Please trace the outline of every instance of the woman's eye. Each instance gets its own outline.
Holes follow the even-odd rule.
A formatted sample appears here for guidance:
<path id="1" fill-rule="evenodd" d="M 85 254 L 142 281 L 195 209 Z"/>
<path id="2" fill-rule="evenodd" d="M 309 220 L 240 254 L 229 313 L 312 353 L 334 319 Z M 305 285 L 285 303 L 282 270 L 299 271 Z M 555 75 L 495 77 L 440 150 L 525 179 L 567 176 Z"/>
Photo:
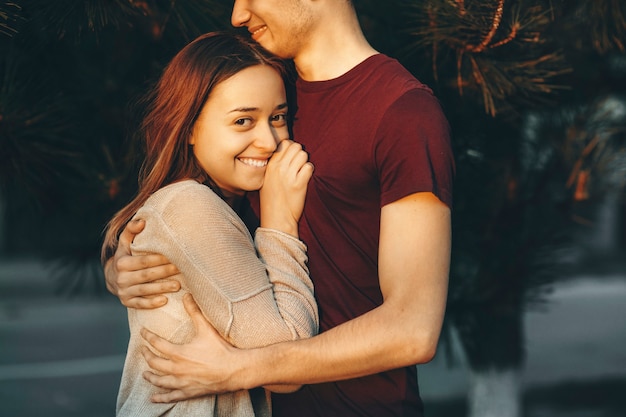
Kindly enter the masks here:
<path id="1" fill-rule="evenodd" d="M 280 113 L 282 114 L 277 114 L 272 116 L 271 119 L 270 119 L 273 124 L 282 124 L 286 123 L 286 114 L 284 113 Z"/>
<path id="2" fill-rule="evenodd" d="M 248 126 L 252 123 L 251 119 L 247 118 L 240 118 L 242 119 L 238 119 L 235 121 L 235 125 L 242 126 Z"/>

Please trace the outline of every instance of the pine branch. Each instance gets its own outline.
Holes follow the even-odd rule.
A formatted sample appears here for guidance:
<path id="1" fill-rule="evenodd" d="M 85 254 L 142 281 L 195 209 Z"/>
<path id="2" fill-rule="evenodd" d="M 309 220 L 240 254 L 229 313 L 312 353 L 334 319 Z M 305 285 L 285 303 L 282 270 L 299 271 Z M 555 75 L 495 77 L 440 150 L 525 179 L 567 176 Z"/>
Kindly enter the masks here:
<path id="1" fill-rule="evenodd" d="M 53 199 L 55 178 L 77 176 L 76 163 L 80 154 L 75 137 L 75 123 L 65 109 L 71 107 L 70 100 L 60 94 L 51 96 L 39 94 L 46 89 L 34 79 L 24 77 L 23 66 L 13 47 L 6 49 L 0 65 L 0 185 L 6 186 L 10 182 L 18 182 L 27 189 L 40 196 L 48 195 Z"/>
<path id="2" fill-rule="evenodd" d="M 414 39 L 413 48 L 431 51 L 434 72 L 436 78 L 448 83 L 454 82 L 460 96 L 467 92 L 481 101 L 487 114 L 510 113 L 522 105 L 548 102 L 554 93 L 567 87 L 558 82 L 559 77 L 571 71 L 562 52 L 550 47 L 550 41 L 545 34 L 552 21 L 553 9 L 539 1 L 516 1 L 495 0 L 491 2 L 458 0 L 453 2 L 445 0 L 429 0 L 422 2 L 413 2 L 406 6 L 411 12 L 412 27 L 410 31 Z M 456 74 L 445 73 L 452 56 L 454 57 Z"/>
<path id="3" fill-rule="evenodd" d="M 624 190 L 626 186 L 626 127 L 623 122 L 626 115 L 626 99 L 621 96 L 606 96 L 598 99 L 593 102 L 582 112 L 578 116 L 569 130 L 563 145 L 563 153 L 570 169 L 570 173 L 566 186 L 574 192 L 578 199 L 587 199 L 604 193 L 608 190 Z"/>
<path id="4" fill-rule="evenodd" d="M 576 21 L 580 23 L 586 30 L 580 33 L 587 33 L 592 46 L 598 53 L 603 54 L 613 51 L 626 52 L 626 3 L 622 0 L 596 0 L 592 1 L 581 1 L 575 13 Z"/>
<path id="5" fill-rule="evenodd" d="M 93 34 L 97 37 L 102 30 L 109 27 L 118 29 L 132 24 L 132 19 L 136 19 L 142 16 L 141 10 L 131 0 L 84 0 L 80 1 L 66 0 L 57 0 L 53 2 L 46 0 L 31 0 L 26 11 L 29 17 L 41 31 L 50 34 L 58 39 L 68 39 L 77 41 L 86 36 Z"/>
<path id="6" fill-rule="evenodd" d="M 15 2 L 11 1 L 6 1 L 0 4 L 0 35 L 11 37 L 18 31 L 18 25 L 21 20 L 23 20 L 20 14 L 21 10 L 20 5 Z"/>

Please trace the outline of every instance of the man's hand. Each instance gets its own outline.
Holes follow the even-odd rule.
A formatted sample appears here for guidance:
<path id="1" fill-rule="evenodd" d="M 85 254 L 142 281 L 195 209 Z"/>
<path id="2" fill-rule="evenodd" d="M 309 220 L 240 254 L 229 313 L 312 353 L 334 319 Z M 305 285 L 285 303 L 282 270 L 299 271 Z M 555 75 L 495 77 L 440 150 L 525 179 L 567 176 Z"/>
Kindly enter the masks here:
<path id="1" fill-rule="evenodd" d="M 155 372 L 146 371 L 143 376 L 148 381 L 157 387 L 170 391 L 165 393 L 155 394 L 152 398 L 152 402 L 167 403 L 195 398 L 210 394 L 216 394 L 244 389 L 244 385 L 236 385 L 235 355 L 243 351 L 236 349 L 223 339 L 205 318 L 190 294 L 185 294 L 184 299 L 185 309 L 191 317 L 195 330 L 195 335 L 191 342 L 184 345 L 176 345 L 143 328 L 141 333 L 152 349 L 144 347 L 143 354 L 148 364 Z M 157 352 L 158 356 L 152 352 Z"/>
<path id="2" fill-rule="evenodd" d="M 106 262 L 104 269 L 107 289 L 114 295 L 118 297 L 123 305 L 130 308 L 148 309 L 159 307 L 167 303 L 167 298 L 162 294 L 179 291 L 180 283 L 174 280 L 154 282 L 174 275 L 178 273 L 178 269 L 162 255 L 154 254 L 135 256 L 131 255 L 130 246 L 135 236 L 142 231 L 145 226 L 144 221 L 130 221 L 120 235 L 118 247 L 113 257 Z"/>

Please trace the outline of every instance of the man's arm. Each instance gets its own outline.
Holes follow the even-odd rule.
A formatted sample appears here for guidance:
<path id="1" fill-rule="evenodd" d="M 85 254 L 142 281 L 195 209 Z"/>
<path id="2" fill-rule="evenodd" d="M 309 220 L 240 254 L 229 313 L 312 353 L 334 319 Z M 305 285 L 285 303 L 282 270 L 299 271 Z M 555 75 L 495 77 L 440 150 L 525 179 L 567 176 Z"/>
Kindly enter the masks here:
<path id="1" fill-rule="evenodd" d="M 175 275 L 179 271 L 163 255 L 154 254 L 139 256 L 131 256 L 130 246 L 135 236 L 143 230 L 145 226 L 144 221 L 130 221 L 121 233 L 118 246 L 113 257 L 107 260 L 104 266 L 107 290 L 119 298 L 122 304 L 130 308 L 146 309 L 159 307 L 167 303 L 167 298 L 162 294 L 179 291 L 180 283 L 176 281 L 168 281 L 152 282 Z"/>
<path id="2" fill-rule="evenodd" d="M 258 349 L 238 350 L 224 342 L 197 313 L 192 311 L 197 330 L 195 339 L 187 345 L 174 345 L 147 331 L 142 332 L 147 341 L 166 358 L 157 357 L 146 348 L 144 354 L 150 366 L 161 376 L 149 372 L 144 375 L 151 383 L 172 391 L 152 397 L 155 402 L 170 402 L 215 393 L 227 392 L 271 384 L 306 384 L 354 378 L 396 368 L 430 361 L 435 354 L 445 311 L 451 247 L 451 210 L 431 193 L 416 193 L 382 208 L 379 257 L 379 277 L 384 303 L 376 309 L 312 338 L 281 343 Z"/>

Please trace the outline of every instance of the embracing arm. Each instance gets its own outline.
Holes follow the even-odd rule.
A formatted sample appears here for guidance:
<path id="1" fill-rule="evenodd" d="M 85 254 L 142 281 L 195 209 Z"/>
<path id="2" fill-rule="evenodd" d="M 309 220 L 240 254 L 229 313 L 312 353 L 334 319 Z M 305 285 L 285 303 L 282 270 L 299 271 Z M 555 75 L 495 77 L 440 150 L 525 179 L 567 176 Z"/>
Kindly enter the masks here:
<path id="1" fill-rule="evenodd" d="M 148 352 L 143 353 L 152 369 L 166 374 L 162 377 L 149 372 L 144 376 L 154 384 L 172 391 L 155 396 L 155 400 L 167 402 L 215 392 L 224 392 L 270 384 L 306 384 L 347 379 L 428 361 L 434 356 L 444 316 L 448 281 L 451 243 L 450 209 L 430 193 L 416 193 L 382 208 L 379 259 L 379 276 L 384 303 L 376 309 L 312 338 L 277 344 L 263 348 L 244 350 L 235 349 L 219 339 L 207 325 L 190 344 L 179 346 L 172 345 L 145 331 L 143 336 L 168 359 L 159 358 Z M 210 357 L 199 350 L 200 345 L 205 349 L 210 345 L 212 353 Z M 201 320 L 195 315 L 196 326 L 201 327 Z"/>
<path id="2" fill-rule="evenodd" d="M 130 308 L 147 309 L 157 308 L 167 303 L 167 298 L 164 294 L 179 291 L 180 283 L 174 280 L 163 280 L 176 275 L 179 270 L 163 256 L 158 254 L 149 254 L 137 256 L 131 256 L 130 246 L 135 236 L 145 228 L 145 222 L 138 220 L 132 220 L 125 227 L 119 238 L 119 243 L 113 256 L 106 261 L 104 268 L 107 290 L 120 299 L 123 305 Z"/>
<path id="3" fill-rule="evenodd" d="M 242 384 L 248 388 L 263 383 L 315 383 L 353 378 L 401 367 L 430 361 L 435 354 L 445 311 L 451 246 L 450 210 L 429 192 L 412 195 L 386 206 L 382 210 L 379 257 L 379 278 L 384 301 L 380 307 L 310 339 L 272 346 L 267 349 L 258 349 L 246 352 L 242 366 L 243 370 L 257 367 L 253 372 L 244 372 Z"/>

